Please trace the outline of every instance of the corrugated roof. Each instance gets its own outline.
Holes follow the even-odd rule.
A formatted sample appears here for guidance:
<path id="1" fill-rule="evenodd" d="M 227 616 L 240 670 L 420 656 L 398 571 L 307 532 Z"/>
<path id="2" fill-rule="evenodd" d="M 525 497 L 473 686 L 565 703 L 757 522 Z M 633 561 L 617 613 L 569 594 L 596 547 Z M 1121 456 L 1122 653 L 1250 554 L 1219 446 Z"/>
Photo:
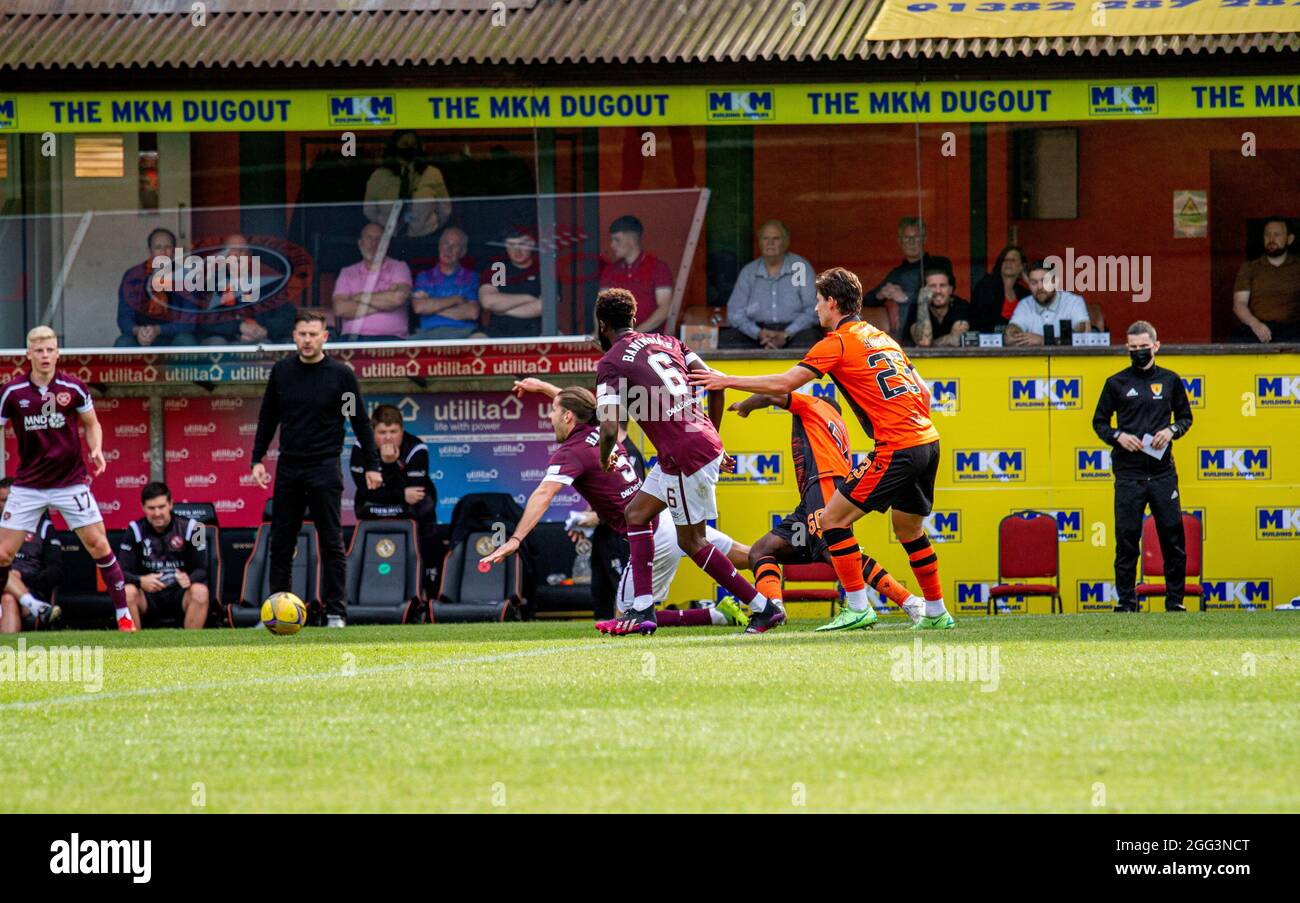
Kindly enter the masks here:
<path id="1" fill-rule="evenodd" d="M 507 25 L 494 27 L 490 0 L 305 0 L 290 11 L 275 11 L 273 0 L 210 0 L 204 26 L 191 23 L 190 3 L 171 0 L 9 0 L 0 21 L 0 69 L 56 69 L 95 67 L 318 67 L 380 65 L 614 63 L 674 63 L 881 60 L 943 57 L 1103 56 L 1299 50 L 1296 33 L 1139 37 L 931 39 L 867 42 L 864 36 L 881 0 L 807 0 L 802 25 L 790 0 L 507 0 Z"/>

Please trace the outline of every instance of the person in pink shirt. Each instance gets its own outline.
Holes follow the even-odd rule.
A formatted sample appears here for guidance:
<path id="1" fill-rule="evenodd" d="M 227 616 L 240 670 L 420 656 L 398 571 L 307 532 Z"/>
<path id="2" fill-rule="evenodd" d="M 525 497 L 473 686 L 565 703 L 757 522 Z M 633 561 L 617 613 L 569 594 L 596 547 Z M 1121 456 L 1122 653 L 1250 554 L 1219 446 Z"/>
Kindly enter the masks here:
<path id="1" fill-rule="evenodd" d="M 363 227 L 358 244 L 363 260 L 342 269 L 337 279 L 332 300 L 341 338 L 345 341 L 399 340 L 408 336 L 410 311 L 409 306 L 412 278 L 408 265 L 402 261 L 388 257 L 380 251 L 384 231 L 383 227 L 372 223 Z"/>

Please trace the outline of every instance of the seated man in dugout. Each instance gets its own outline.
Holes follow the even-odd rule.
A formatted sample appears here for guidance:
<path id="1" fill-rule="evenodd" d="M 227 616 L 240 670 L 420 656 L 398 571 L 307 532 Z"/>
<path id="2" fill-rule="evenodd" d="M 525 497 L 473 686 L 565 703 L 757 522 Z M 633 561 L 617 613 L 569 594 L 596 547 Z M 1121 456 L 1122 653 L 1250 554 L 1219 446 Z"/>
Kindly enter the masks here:
<path id="1" fill-rule="evenodd" d="M 152 347 L 192 345 L 196 343 L 194 313 L 197 302 L 192 296 L 169 285 L 175 278 L 169 275 L 164 279 L 155 279 L 154 259 L 172 258 L 176 248 L 176 238 L 170 230 L 156 227 L 147 237 L 148 257 L 125 272 L 119 286 L 116 322 L 120 333 L 113 343 L 115 347 Z"/>
<path id="2" fill-rule="evenodd" d="M 199 345 L 283 343 L 290 341 L 296 311 L 293 305 L 286 303 L 255 312 L 248 305 L 249 298 L 240 293 L 233 277 L 237 271 L 253 272 L 254 257 L 257 265 L 259 294 L 262 286 L 288 275 L 276 272 L 268 260 L 255 252 L 246 236 L 237 233 L 226 236 L 219 256 L 227 260 L 224 287 L 212 286 L 198 297 L 196 305 L 202 313 L 194 331 Z"/>
<path id="3" fill-rule="evenodd" d="M 1263 343 L 1300 341 L 1300 258 L 1292 250 L 1294 235 L 1287 220 L 1281 217 L 1273 217 L 1264 223 L 1264 252 L 1262 256 L 1242 264 L 1235 279 L 1233 297 L 1233 311 L 1239 322 L 1233 334 L 1234 341 Z"/>

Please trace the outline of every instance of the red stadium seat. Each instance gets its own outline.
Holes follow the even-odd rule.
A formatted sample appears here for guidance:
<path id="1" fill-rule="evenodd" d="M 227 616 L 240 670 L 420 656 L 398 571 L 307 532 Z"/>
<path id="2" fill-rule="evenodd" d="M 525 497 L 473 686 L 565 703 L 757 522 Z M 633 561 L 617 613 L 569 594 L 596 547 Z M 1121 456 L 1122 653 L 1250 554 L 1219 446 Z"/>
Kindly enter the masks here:
<path id="1" fill-rule="evenodd" d="M 823 561 L 807 564 L 792 564 L 784 565 L 782 571 L 782 602 L 829 602 L 832 617 L 843 597 L 838 585 L 838 579 L 833 567 Z M 830 583 L 830 587 L 813 587 L 791 588 L 789 583 Z"/>
<path id="2" fill-rule="evenodd" d="M 999 551 L 999 571 L 997 584 L 991 589 L 988 602 L 990 614 L 996 614 L 995 599 L 1020 596 L 1050 596 L 1052 600 L 1052 613 L 1063 612 L 1060 591 L 1058 532 L 1056 518 L 1043 512 L 1023 511 L 1006 516 L 1000 521 L 998 533 Z M 1050 578 L 1053 583 L 1008 583 L 1007 579 L 1028 580 L 1035 578 Z"/>
<path id="3" fill-rule="evenodd" d="M 1143 520 L 1141 565 L 1142 571 L 1141 580 L 1136 588 L 1136 593 L 1140 601 L 1149 596 L 1165 596 L 1165 583 L 1150 583 L 1151 577 L 1159 577 L 1163 580 L 1164 562 L 1154 518 L 1148 515 Z M 1200 581 L 1203 576 L 1203 544 L 1202 527 L 1200 519 L 1185 511 L 1182 515 L 1185 538 L 1187 582 L 1184 595 L 1197 597 L 1204 612 L 1204 589 Z"/>

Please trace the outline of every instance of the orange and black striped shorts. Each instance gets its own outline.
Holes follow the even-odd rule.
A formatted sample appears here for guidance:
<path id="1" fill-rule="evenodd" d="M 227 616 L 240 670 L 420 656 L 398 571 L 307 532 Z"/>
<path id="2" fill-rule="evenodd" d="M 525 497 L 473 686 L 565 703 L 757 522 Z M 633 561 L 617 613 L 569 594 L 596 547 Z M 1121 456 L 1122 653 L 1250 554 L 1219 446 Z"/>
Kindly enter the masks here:
<path id="1" fill-rule="evenodd" d="M 865 512 L 895 509 L 906 513 L 924 516 L 931 513 L 940 454 L 939 441 L 901 449 L 886 448 L 873 450 L 865 461 L 850 473 L 840 490 L 846 497 Z"/>

